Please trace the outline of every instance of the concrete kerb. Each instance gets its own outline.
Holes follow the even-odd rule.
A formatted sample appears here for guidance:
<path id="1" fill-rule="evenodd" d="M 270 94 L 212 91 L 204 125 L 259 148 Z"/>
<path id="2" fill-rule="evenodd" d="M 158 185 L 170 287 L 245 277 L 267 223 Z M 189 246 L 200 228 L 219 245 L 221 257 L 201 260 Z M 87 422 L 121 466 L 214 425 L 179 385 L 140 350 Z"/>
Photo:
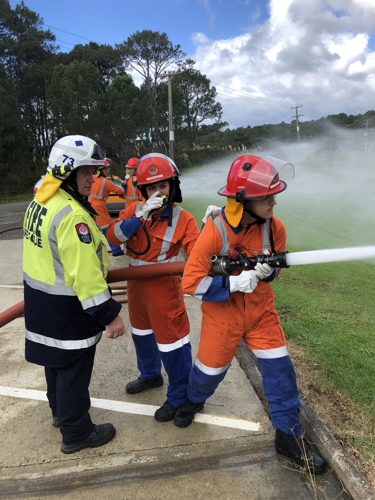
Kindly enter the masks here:
<path id="1" fill-rule="evenodd" d="M 301 404 L 300 421 L 305 432 L 310 441 L 316 445 L 322 455 L 329 463 L 332 469 L 347 491 L 353 500 L 375 500 L 375 493 L 364 477 L 353 462 L 349 459 L 344 450 L 329 430 L 316 416 L 309 404 L 301 398 Z M 244 371 L 261 401 L 266 405 L 266 401 L 262 387 L 262 377 L 257 365 L 256 358 L 241 340 L 236 356 L 241 367 Z"/>
<path id="2" fill-rule="evenodd" d="M 331 468 L 353 500 L 375 500 L 375 494 L 355 465 L 346 457 L 345 452 L 326 427 L 316 417 L 308 404 L 302 400 L 301 422 L 310 440 L 315 443 L 325 458 L 329 461 Z M 246 433 L 237 433 L 228 440 L 226 435 L 218 435 L 215 443 L 209 443 L 202 441 L 203 432 L 201 428 L 195 427 L 193 439 L 186 439 L 183 447 L 186 454 L 180 465 L 188 467 L 189 459 L 202 454 L 202 445 L 204 450 L 203 457 L 209 452 L 211 460 L 222 460 L 227 454 L 231 455 L 234 447 L 237 460 L 241 461 L 241 455 L 248 453 L 254 453 L 257 448 L 261 448 L 266 457 L 273 452 L 273 433 L 271 428 L 263 435 L 253 436 L 249 443 Z M 87 462 L 87 476 L 84 480 L 89 481 L 89 470 L 98 465 L 109 473 L 109 477 L 117 472 L 125 475 L 135 473 L 133 466 L 142 462 L 147 450 L 133 454 L 133 460 L 111 471 L 111 460 L 117 457 L 123 450 L 118 450 L 121 440 L 116 440 L 106 449 L 108 463 L 106 467 L 102 467 L 107 458 L 99 451 L 77 458 L 77 463 Z M 4 309 L 22 299 L 22 290 L 17 288 L 22 284 L 21 261 L 21 256 L 18 250 L 20 242 L 12 241 L 6 266 L 0 266 L 3 280 L 8 285 L 15 285 L 15 289 L 4 291 L 2 295 Z M 237 351 L 237 360 L 247 378 L 265 407 L 266 405 L 262 389 L 262 379 L 254 357 L 242 342 Z M 55 457 L 55 446 L 51 441 L 49 450 L 53 455 L 49 464 L 42 463 L 46 476 L 50 467 L 52 473 L 56 466 L 56 458 L 62 473 L 59 480 L 67 479 L 64 473 L 70 471 L 76 460 L 67 460 L 65 465 L 61 463 L 61 458 Z M 177 458 L 178 450 L 163 444 L 157 452 L 156 460 L 161 466 L 163 462 L 168 469 Z M 14 478 L 11 473 L 6 480 L 2 482 L 2 486 L 8 486 L 8 492 L 14 491 L 15 485 L 14 481 L 30 469 L 30 464 L 24 463 L 17 471 Z M 125 426 L 124 419 L 117 414 L 115 423 L 119 428 L 119 435 L 124 436 Z M 194 305 L 191 311 L 193 321 L 197 322 L 199 318 L 198 306 Z M 156 394 L 141 402 L 154 404 L 159 398 Z M 223 408 L 229 408 L 229 401 L 222 399 Z M 230 391 L 223 389 L 223 394 L 218 397 L 226 398 Z M 106 361 L 104 354 L 104 342 L 102 346 L 103 361 Z M 124 262 L 116 261 L 115 265 L 122 266 Z M 100 383 L 96 388 L 100 398 Z M 46 477 L 42 483 L 48 483 L 50 479 Z M 134 424 L 132 417 L 127 417 L 131 423 Z M 110 370 L 119 371 L 115 366 Z M 232 450 L 227 449 L 230 443 Z M 268 421 L 263 423 L 268 427 Z M 112 400 L 116 396 L 111 394 Z M 147 425 L 153 426 L 154 422 Z M 177 460 L 182 460 L 180 455 Z M 31 409 L 35 413 L 35 409 Z"/>

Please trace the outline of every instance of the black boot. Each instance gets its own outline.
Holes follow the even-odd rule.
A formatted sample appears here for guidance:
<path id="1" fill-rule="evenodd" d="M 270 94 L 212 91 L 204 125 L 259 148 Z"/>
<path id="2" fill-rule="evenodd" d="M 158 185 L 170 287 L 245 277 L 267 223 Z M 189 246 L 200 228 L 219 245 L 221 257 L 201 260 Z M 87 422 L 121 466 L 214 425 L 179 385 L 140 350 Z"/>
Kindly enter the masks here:
<path id="1" fill-rule="evenodd" d="M 161 407 L 155 412 L 154 417 L 157 421 L 162 422 L 167 422 L 173 420 L 178 408 L 174 407 L 167 399 Z"/>
<path id="2" fill-rule="evenodd" d="M 178 408 L 178 409 L 174 418 L 174 424 L 179 427 L 186 427 L 190 425 L 194 419 L 195 414 L 203 409 L 204 405 L 204 402 L 195 403 L 188 399 Z"/>
<path id="3" fill-rule="evenodd" d="M 99 447 L 107 443 L 112 440 L 115 435 L 116 431 L 115 427 L 109 423 L 104 424 L 96 425 L 95 424 L 94 429 L 90 435 L 86 440 L 79 443 L 69 444 L 61 443 L 61 451 L 66 454 L 74 453 L 86 448 L 90 448 Z"/>
<path id="4" fill-rule="evenodd" d="M 275 446 L 276 452 L 289 458 L 299 465 L 299 466 L 307 468 L 317 475 L 321 474 L 325 471 L 327 464 L 322 456 L 320 455 L 310 447 L 306 439 L 302 436 L 293 436 L 289 435 L 276 428 Z"/>
<path id="5" fill-rule="evenodd" d="M 163 378 L 160 373 L 157 377 L 148 380 L 140 378 L 130 382 L 127 384 L 125 389 L 128 394 L 136 394 L 144 391 L 151 388 L 155 388 L 159 387 L 163 385 Z"/>

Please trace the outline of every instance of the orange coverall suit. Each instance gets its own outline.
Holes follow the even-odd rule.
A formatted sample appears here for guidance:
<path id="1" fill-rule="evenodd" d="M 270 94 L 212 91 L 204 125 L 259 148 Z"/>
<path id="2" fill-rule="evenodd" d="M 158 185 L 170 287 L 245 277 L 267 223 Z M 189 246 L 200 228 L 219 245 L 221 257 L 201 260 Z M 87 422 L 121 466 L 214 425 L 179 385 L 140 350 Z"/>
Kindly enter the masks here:
<path id="1" fill-rule="evenodd" d="M 230 292 L 229 276 L 209 276 L 211 265 L 210 256 L 215 255 L 228 255 L 229 248 L 233 245 L 240 245 L 248 256 L 255 256 L 267 250 L 271 252 L 285 252 L 286 231 L 281 221 L 275 217 L 268 221 L 256 222 L 247 229 L 243 226 L 233 227 L 228 223 L 223 208 L 221 214 L 213 219 L 209 219 L 203 229 L 186 265 L 183 276 L 183 291 L 201 300 L 203 317 L 199 347 L 196 360 L 189 377 L 188 398 L 195 403 L 204 401 L 213 394 L 219 384 L 224 378 L 234 356 L 241 338 L 256 356 L 262 372 L 264 393 L 268 401 L 270 415 L 273 426 L 288 434 L 301 435 L 299 418 L 300 403 L 294 368 L 287 351 L 285 338 L 274 303 L 274 294 L 269 282 L 277 276 L 279 269 L 275 269 L 271 276 L 265 280 L 260 280 L 252 293 Z"/>
<path id="2" fill-rule="evenodd" d="M 133 180 L 135 179 L 135 175 L 131 175 L 129 179 L 126 181 L 126 186 L 124 194 L 124 198 L 126 203 L 126 208 L 127 208 L 133 204 L 137 203 L 141 201 L 142 201 L 143 197 L 141 193 L 137 187 L 133 185 Z"/>
<path id="3" fill-rule="evenodd" d="M 103 234 L 106 236 L 108 226 L 112 219 L 106 206 L 106 201 L 110 193 L 118 194 L 119 196 L 123 196 L 124 192 L 124 188 L 117 186 L 101 174 L 95 178 L 95 181 L 91 188 L 91 192 L 88 200 L 98 215 L 99 216 L 95 219 Z M 121 252 L 122 252 L 121 247 L 112 245 L 109 243 L 113 256 Z"/>
<path id="4" fill-rule="evenodd" d="M 129 280 L 127 285 L 128 307 L 133 339 L 136 351 L 138 368 L 142 379 L 148 380 L 160 375 L 162 361 L 169 379 L 167 398 L 175 408 L 186 402 L 188 379 L 192 364 L 190 337 L 190 326 L 181 285 L 181 277 L 177 276 L 137 280 Z M 116 220 L 111 222 L 108 229 L 108 239 L 113 244 L 119 245 L 123 243 L 129 245 L 126 251 L 130 258 L 130 266 L 138 266 L 172 262 L 177 261 L 181 245 L 188 256 L 189 255 L 199 235 L 199 230 L 193 215 L 175 204 L 169 205 L 161 215 L 145 222 L 134 216 L 136 212 L 142 209 L 142 203 L 138 203 L 124 209 Z M 150 247 L 145 254 L 141 254 L 147 247 L 147 240 L 143 224 L 150 238 Z M 168 226 L 169 210 L 173 210 L 172 225 Z"/>

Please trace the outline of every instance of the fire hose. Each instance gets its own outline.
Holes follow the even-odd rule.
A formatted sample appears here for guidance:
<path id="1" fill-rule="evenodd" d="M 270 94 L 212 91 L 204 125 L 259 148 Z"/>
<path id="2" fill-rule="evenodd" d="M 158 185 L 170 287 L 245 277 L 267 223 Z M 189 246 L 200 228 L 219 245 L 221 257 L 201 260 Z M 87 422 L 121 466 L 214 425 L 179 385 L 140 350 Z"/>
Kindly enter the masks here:
<path id="1" fill-rule="evenodd" d="M 184 261 L 177 261 L 177 262 L 162 264 L 152 264 L 138 267 L 130 267 L 114 269 L 108 271 L 107 280 L 108 283 L 112 283 L 130 280 L 133 279 L 144 279 L 169 276 L 182 275 L 186 262 Z M 0 314 L 0 328 L 17 318 L 23 316 L 24 310 L 24 301 L 21 301 Z"/>
<path id="2" fill-rule="evenodd" d="M 2 234 L 6 232 L 15 230 L 19 230 L 23 229 L 23 226 L 19 226 L 19 227 L 6 228 L 2 230 L 0 230 L 0 234 Z"/>
<path id="3" fill-rule="evenodd" d="M 301 265 L 369 259 L 375 258 L 375 246 L 359 247 L 298 252 L 291 253 L 285 252 L 269 254 L 261 254 L 256 256 L 248 257 L 239 252 L 235 258 L 230 258 L 227 256 L 217 256 L 215 255 L 211 257 L 212 266 L 210 274 L 214 276 L 219 275 L 229 275 L 234 269 L 241 270 L 246 270 L 253 269 L 257 263 L 265 263 L 272 267 L 287 268 L 293 265 Z M 173 263 L 144 265 L 139 267 L 129 267 L 110 270 L 107 277 L 107 282 L 110 283 L 135 279 L 145 279 L 181 275 L 187 262 L 183 261 L 178 261 Z M 6 324 L 23 315 L 24 307 L 24 302 L 22 301 L 0 314 L 0 328 Z"/>

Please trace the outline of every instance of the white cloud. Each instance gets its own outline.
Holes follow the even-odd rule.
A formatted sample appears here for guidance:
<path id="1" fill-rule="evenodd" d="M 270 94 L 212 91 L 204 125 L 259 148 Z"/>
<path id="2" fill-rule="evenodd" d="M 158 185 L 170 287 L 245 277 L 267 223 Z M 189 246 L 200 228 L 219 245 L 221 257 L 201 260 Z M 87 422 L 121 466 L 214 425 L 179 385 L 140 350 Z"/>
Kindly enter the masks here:
<path id="1" fill-rule="evenodd" d="M 204 33 L 195 33 L 192 38 L 196 48 L 192 58 L 197 61 L 196 67 L 205 73 L 220 93 L 217 99 L 222 103 L 224 111 L 223 118 L 233 127 L 290 121 L 292 113 L 291 106 L 302 104 L 312 110 L 318 111 L 324 116 L 337 113 L 358 114 L 374 108 L 373 99 L 375 92 L 375 53 L 369 47 L 369 40 L 375 31 L 375 1 L 368 0 L 271 0 L 269 4 L 270 16 L 263 24 L 252 28 L 236 37 L 224 40 L 212 40 Z M 312 114 L 303 108 L 299 108 L 307 120 L 319 118 L 319 113 Z M 230 92 L 238 97 L 229 97 Z"/>

